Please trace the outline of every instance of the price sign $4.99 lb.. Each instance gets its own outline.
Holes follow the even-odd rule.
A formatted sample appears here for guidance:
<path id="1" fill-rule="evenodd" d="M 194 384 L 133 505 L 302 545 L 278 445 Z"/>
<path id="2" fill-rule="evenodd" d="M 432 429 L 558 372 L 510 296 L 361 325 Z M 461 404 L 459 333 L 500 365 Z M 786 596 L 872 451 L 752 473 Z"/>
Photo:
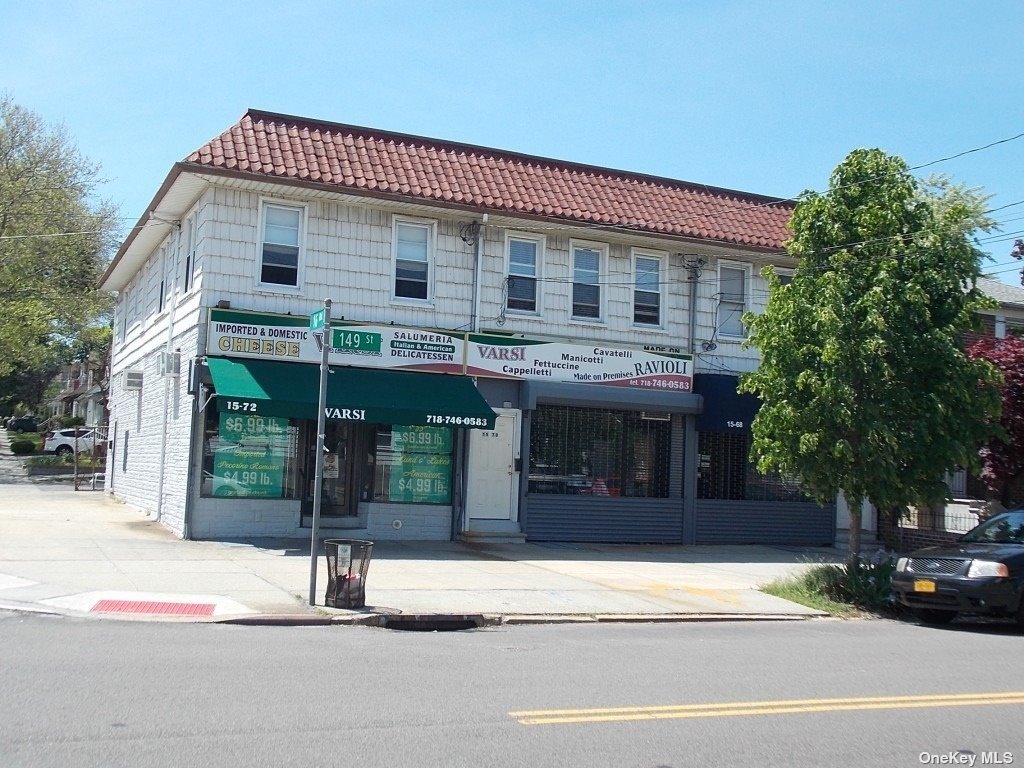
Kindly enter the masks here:
<path id="1" fill-rule="evenodd" d="M 220 417 L 219 440 L 214 450 L 212 494 L 218 496 L 279 497 L 282 492 L 286 449 L 288 437 L 288 419 L 221 412 Z"/>

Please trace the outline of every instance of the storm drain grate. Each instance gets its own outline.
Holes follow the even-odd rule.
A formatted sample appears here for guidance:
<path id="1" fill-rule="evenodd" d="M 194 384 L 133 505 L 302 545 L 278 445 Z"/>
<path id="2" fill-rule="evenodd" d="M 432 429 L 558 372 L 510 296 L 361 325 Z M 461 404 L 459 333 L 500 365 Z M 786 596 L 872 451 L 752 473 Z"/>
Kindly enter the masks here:
<path id="1" fill-rule="evenodd" d="M 445 632 L 469 630 L 481 627 L 485 623 L 483 617 L 470 615 L 385 615 L 380 618 L 379 626 L 387 629 L 420 632 Z"/>
<path id="2" fill-rule="evenodd" d="M 182 603 L 158 601 L 116 600 L 105 599 L 97 602 L 90 611 L 95 613 L 143 614 L 154 615 L 197 616 L 212 616 L 216 605 L 207 603 Z"/>

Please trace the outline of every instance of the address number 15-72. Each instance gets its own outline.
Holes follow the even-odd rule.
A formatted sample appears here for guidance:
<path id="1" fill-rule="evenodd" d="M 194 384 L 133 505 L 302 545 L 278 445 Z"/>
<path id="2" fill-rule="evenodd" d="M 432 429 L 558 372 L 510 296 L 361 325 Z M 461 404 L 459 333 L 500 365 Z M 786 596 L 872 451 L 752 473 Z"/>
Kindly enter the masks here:
<path id="1" fill-rule="evenodd" d="M 253 402 L 230 400 L 225 401 L 225 410 L 253 413 L 257 413 L 257 404 Z"/>

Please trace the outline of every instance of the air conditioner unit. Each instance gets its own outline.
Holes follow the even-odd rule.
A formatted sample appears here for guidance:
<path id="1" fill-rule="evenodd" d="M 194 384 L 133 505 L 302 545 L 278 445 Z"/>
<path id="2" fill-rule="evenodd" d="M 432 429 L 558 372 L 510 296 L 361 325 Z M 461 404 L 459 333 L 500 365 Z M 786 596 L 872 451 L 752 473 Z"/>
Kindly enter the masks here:
<path id="1" fill-rule="evenodd" d="M 177 352 L 171 352 L 161 351 L 159 357 L 159 375 L 163 377 L 177 377 L 180 373 L 180 354 Z"/>
<path id="2" fill-rule="evenodd" d="M 667 412 L 653 412 L 641 411 L 641 417 L 643 420 L 662 421 L 671 421 L 671 413 Z"/>
<path id="3" fill-rule="evenodd" d="M 135 371 L 127 370 L 122 373 L 122 385 L 125 390 L 130 391 L 141 391 L 143 387 L 143 371 Z"/>

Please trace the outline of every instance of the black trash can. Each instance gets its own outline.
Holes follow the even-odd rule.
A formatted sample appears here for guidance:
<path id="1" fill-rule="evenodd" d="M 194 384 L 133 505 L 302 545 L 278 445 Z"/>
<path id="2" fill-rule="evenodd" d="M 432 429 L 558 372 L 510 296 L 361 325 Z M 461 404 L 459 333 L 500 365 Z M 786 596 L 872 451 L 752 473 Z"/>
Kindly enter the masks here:
<path id="1" fill-rule="evenodd" d="M 365 585 L 374 542 L 363 540 L 337 539 L 325 539 L 324 544 L 328 570 L 328 582 L 324 605 L 331 607 L 349 609 L 365 606 Z"/>

